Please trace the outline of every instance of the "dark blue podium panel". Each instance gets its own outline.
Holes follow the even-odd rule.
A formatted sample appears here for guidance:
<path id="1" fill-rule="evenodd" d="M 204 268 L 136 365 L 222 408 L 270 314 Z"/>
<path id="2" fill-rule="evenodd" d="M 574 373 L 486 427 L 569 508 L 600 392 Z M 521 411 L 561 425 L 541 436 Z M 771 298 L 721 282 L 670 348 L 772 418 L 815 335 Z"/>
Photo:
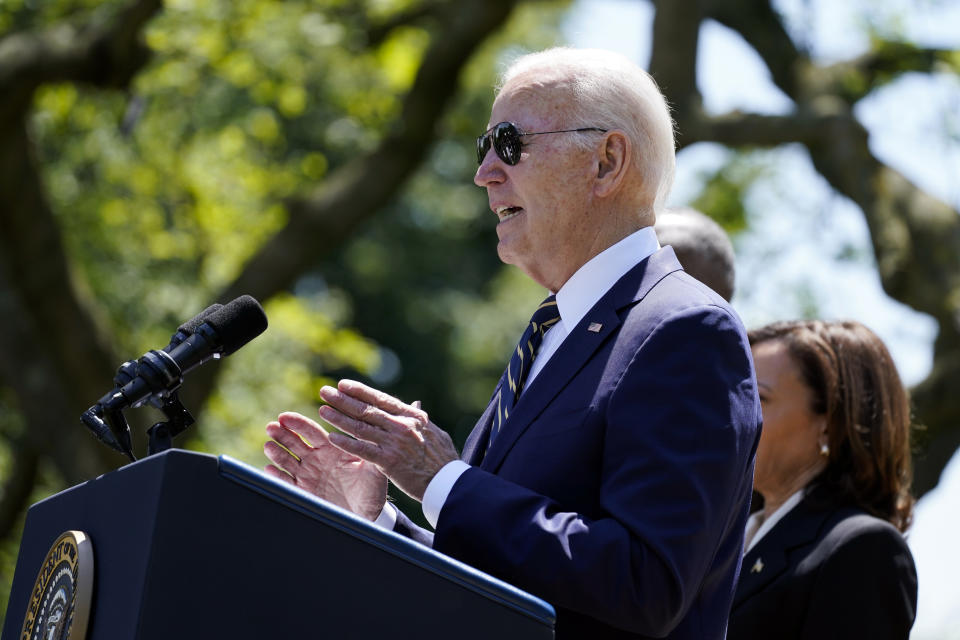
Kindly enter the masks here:
<path id="1" fill-rule="evenodd" d="M 532 639 L 553 637 L 554 611 L 549 604 L 499 580 L 394 533 L 383 530 L 347 512 L 229 458 L 171 450 L 124 467 L 35 504 L 28 512 L 2 638 L 12 640 L 18 638 L 36 575 L 51 544 L 66 530 L 82 530 L 92 539 L 95 563 L 94 590 L 87 640 L 180 640 L 220 638 L 383 638 Z"/>

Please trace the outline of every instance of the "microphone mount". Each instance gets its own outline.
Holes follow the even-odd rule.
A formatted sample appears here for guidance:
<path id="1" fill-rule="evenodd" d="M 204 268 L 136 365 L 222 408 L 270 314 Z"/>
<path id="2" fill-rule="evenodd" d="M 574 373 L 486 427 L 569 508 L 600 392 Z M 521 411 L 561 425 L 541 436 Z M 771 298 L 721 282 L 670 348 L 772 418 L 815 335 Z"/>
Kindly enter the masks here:
<path id="1" fill-rule="evenodd" d="M 82 414 L 81 420 L 102 442 L 123 454 L 132 462 L 138 460 L 132 450 L 129 425 L 121 409 L 108 409 L 99 403 Z M 155 406 L 166 416 L 167 420 L 156 422 L 148 431 L 148 456 L 172 448 L 172 439 L 184 431 L 196 421 L 180 400 L 176 390 L 163 397 Z M 155 402 L 151 397 L 151 405 Z"/>
<path id="2" fill-rule="evenodd" d="M 177 392 L 175 391 L 166 397 L 160 409 L 167 417 L 167 421 L 161 421 L 154 424 L 148 431 L 148 456 L 172 448 L 172 438 L 181 433 L 194 423 L 194 418 L 179 400 Z"/>

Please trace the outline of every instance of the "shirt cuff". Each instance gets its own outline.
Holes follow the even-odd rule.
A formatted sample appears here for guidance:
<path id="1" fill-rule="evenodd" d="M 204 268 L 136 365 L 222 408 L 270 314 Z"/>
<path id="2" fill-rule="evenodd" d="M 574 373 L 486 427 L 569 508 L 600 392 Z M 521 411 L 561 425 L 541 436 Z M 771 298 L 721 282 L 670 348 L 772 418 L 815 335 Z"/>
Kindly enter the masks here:
<path id="1" fill-rule="evenodd" d="M 435 530 L 436 528 L 440 512 L 449 494 L 458 478 L 471 466 L 460 460 L 455 460 L 448 463 L 435 475 L 426 488 L 422 502 L 422 510 L 426 519 Z"/>
<path id="2" fill-rule="evenodd" d="M 395 507 L 388 502 L 386 502 L 380 514 L 374 522 L 375 525 L 384 529 L 392 531 L 395 526 L 397 518 L 397 512 Z"/>

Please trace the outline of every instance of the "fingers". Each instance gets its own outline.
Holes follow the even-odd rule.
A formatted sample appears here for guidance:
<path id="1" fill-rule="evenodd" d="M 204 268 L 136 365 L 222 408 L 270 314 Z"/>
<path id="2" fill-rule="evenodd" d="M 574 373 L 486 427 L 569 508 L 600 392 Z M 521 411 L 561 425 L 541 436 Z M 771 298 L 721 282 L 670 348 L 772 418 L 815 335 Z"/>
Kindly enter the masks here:
<path id="1" fill-rule="evenodd" d="M 301 414 L 293 412 L 283 412 L 278 417 L 277 421 L 281 426 L 290 431 L 297 434 L 309 443 L 315 447 L 320 446 L 327 441 L 327 432 L 318 424 L 313 420 Z"/>
<path id="2" fill-rule="evenodd" d="M 348 437 L 342 434 L 331 434 L 330 440 L 333 445 L 349 454 L 367 460 L 377 465 L 382 460 L 383 452 L 380 446 L 376 443 Z"/>
<path id="3" fill-rule="evenodd" d="M 265 455 L 273 464 L 272 466 L 279 472 L 289 477 L 293 476 L 297 466 L 300 464 L 299 456 L 296 456 L 273 440 L 265 443 L 263 449 Z M 268 435 L 271 433 L 268 428 Z"/>
<path id="4" fill-rule="evenodd" d="M 292 476 L 274 465 L 268 465 L 264 467 L 264 471 L 269 475 L 273 477 L 284 481 L 295 486 L 296 486 L 296 482 Z"/>
<path id="5" fill-rule="evenodd" d="M 278 422 L 270 422 L 266 428 L 266 434 L 273 440 L 265 443 L 264 450 L 270 459 L 282 467 L 286 467 L 284 455 L 288 457 L 295 456 L 297 462 L 307 454 L 309 447 L 298 434 L 284 427 Z"/>
<path id="6" fill-rule="evenodd" d="M 383 415 L 378 416 L 377 419 L 383 426 L 372 424 L 368 421 L 374 418 L 367 413 L 364 419 L 357 419 L 343 413 L 331 405 L 320 406 L 319 413 L 321 418 L 340 430 L 357 438 L 373 442 L 377 442 L 385 436 L 388 430 L 393 427 L 389 416 Z M 330 442 L 342 449 L 350 451 L 339 446 L 332 433 L 328 438 Z"/>
<path id="7" fill-rule="evenodd" d="M 391 479 L 406 493 L 417 500 L 421 500 L 426 487 L 439 469 L 459 456 L 448 434 L 432 423 L 418 401 L 407 404 L 387 394 L 352 380 L 341 380 L 336 387 L 326 386 L 320 390 L 320 396 L 327 403 L 318 410 L 321 418 L 344 433 L 329 433 L 327 441 L 345 455 L 367 461 L 381 474 Z M 377 504 L 378 513 L 383 504 Z"/>
<path id="8" fill-rule="evenodd" d="M 315 422 L 297 413 L 287 412 L 280 414 L 277 421 L 270 422 L 266 427 L 267 435 L 283 446 L 301 460 L 311 450 L 329 445 L 327 432 Z"/>
<path id="9" fill-rule="evenodd" d="M 416 435 L 417 439 L 422 440 L 421 432 L 429 420 L 426 413 L 417 406 L 406 404 L 388 395 L 355 381 L 341 381 L 337 388 L 326 386 L 320 389 L 320 396 L 327 404 L 319 409 L 321 418 L 337 428 L 358 438 L 380 442 L 386 433 L 395 434 L 412 433 Z"/>
<path id="10" fill-rule="evenodd" d="M 298 413 L 286 412 L 280 414 L 277 421 L 270 422 L 266 427 L 266 433 L 272 439 L 264 444 L 263 449 L 265 455 L 272 463 L 273 470 L 266 468 L 267 473 L 296 485 L 296 478 L 303 470 L 301 463 L 306 463 L 312 452 L 316 453 L 318 449 L 331 447 L 326 431 L 315 422 Z"/>
<path id="11" fill-rule="evenodd" d="M 352 406 L 358 407 L 360 412 L 364 411 L 364 404 L 372 406 L 388 414 L 421 418 L 425 415 L 418 406 L 409 405 L 390 395 L 354 380 L 345 379 L 338 382 L 336 391 L 339 391 L 341 396 L 345 396 L 358 402 Z M 361 417 L 361 413 L 351 413 L 355 417 Z M 324 389 L 332 389 L 326 386 L 321 392 L 322 397 Z"/>

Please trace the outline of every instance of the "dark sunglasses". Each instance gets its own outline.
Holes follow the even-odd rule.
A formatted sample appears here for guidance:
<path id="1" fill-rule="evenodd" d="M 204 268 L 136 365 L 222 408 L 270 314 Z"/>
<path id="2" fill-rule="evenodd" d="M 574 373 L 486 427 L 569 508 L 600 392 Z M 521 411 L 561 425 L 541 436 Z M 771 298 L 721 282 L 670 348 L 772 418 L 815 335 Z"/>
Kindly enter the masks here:
<path id="1" fill-rule="evenodd" d="M 482 135 L 477 138 L 477 156 L 478 164 L 482 164 L 492 145 L 498 157 L 510 166 L 516 165 L 520 161 L 522 145 L 521 138 L 527 136 L 569 132 L 595 131 L 606 132 L 606 129 L 591 127 L 552 131 L 526 133 L 521 131 L 516 124 L 509 122 L 502 122 L 489 129 Z"/>

